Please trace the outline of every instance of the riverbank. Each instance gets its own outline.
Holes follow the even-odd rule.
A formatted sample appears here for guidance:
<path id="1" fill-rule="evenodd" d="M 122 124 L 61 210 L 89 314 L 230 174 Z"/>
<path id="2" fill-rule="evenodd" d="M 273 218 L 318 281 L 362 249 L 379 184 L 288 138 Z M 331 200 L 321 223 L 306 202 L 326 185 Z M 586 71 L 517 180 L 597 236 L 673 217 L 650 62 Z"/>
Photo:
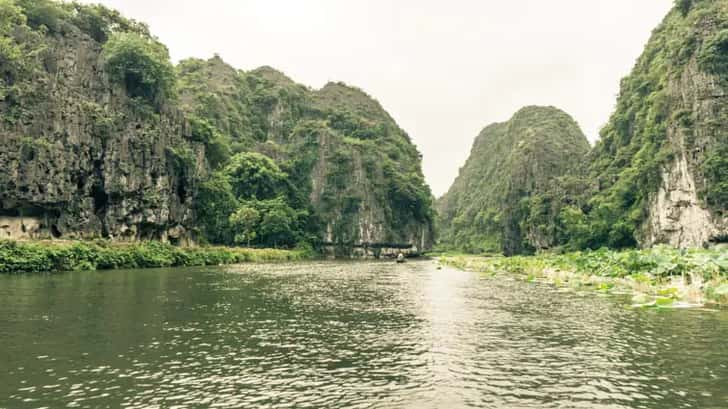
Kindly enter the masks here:
<path id="1" fill-rule="evenodd" d="M 312 251 L 298 250 L 263 249 L 218 247 L 177 247 L 159 242 L 115 243 L 98 240 L 93 242 L 77 241 L 0 241 L 0 273 L 38 273 L 77 270 L 102 270 L 126 268 L 144 268 L 235 264 L 249 262 L 262 262 L 293 261 L 313 258 Z"/>
<path id="2" fill-rule="evenodd" d="M 707 304 L 728 305 L 728 250 L 680 250 L 663 247 L 657 247 L 652 249 L 617 251 L 604 250 L 558 254 L 545 253 L 533 256 L 499 257 L 443 254 L 439 256 L 440 262 L 457 268 L 484 273 L 494 277 L 500 274 L 510 274 L 527 281 L 540 281 L 549 283 L 565 290 L 591 290 L 606 293 L 631 293 L 634 306 L 664 308 L 699 306 Z"/>

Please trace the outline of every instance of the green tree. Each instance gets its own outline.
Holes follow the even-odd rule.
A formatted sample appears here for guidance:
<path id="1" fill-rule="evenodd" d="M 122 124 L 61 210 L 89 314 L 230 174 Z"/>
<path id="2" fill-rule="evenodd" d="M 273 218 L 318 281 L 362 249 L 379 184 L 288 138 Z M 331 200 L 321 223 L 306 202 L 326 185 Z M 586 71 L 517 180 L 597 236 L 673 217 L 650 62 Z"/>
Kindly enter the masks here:
<path id="1" fill-rule="evenodd" d="M 304 238 L 305 223 L 308 213 L 304 210 L 296 210 L 290 206 L 282 196 L 273 199 L 262 201 L 255 201 L 255 206 L 262 216 L 258 230 L 259 244 L 276 247 L 281 246 L 291 247 L 295 245 Z"/>
<path id="2" fill-rule="evenodd" d="M 698 61 L 701 68 L 706 72 L 724 77 L 728 76 L 728 29 L 723 30 L 718 32 L 706 42 L 698 57 Z"/>
<path id="3" fill-rule="evenodd" d="M 723 209 L 728 209 L 728 146 L 724 146 L 720 149 L 716 149 L 705 161 L 705 175 L 707 180 L 706 199 L 707 203 L 714 208 Z"/>
<path id="4" fill-rule="evenodd" d="M 240 206 L 237 211 L 230 216 L 230 223 L 235 233 L 234 239 L 237 244 L 241 244 L 245 243 L 249 247 L 252 241 L 257 238 L 257 230 L 261 217 L 260 212 L 254 207 L 247 203 Z"/>
<path id="5" fill-rule="evenodd" d="M 205 145 L 205 155 L 209 165 L 213 169 L 217 169 L 228 163 L 231 155 L 230 140 L 215 129 L 215 127 L 206 119 L 192 114 L 189 119 L 191 130 L 191 137 L 193 141 L 200 142 Z"/>
<path id="6" fill-rule="evenodd" d="M 232 229 L 230 225 L 230 216 L 238 207 L 238 202 L 232 192 L 232 188 L 224 175 L 216 173 L 198 187 L 194 202 L 194 208 L 197 224 L 201 227 L 203 235 L 208 241 L 218 244 L 228 244 L 232 243 L 233 239 Z"/>
<path id="7" fill-rule="evenodd" d="M 675 6 L 680 12 L 683 16 L 687 15 L 692 5 L 693 0 L 676 0 L 675 2 Z"/>
<path id="8" fill-rule="evenodd" d="M 387 192 L 391 207 L 397 223 L 401 222 L 406 224 L 406 221 L 411 219 L 420 222 L 430 222 L 434 217 L 431 204 L 432 199 L 430 190 L 423 177 L 415 172 L 404 173 L 397 170 L 392 166 L 386 166 L 385 170 L 389 183 Z"/>
<path id="9" fill-rule="evenodd" d="M 82 31 L 88 35 L 97 42 L 102 43 L 106 42 L 111 34 L 115 32 L 124 32 L 135 33 L 144 37 L 150 37 L 149 27 L 146 24 L 125 18 L 118 11 L 96 4 L 87 5 L 74 2 L 67 5 L 72 8 L 71 17 L 71 21 Z"/>
<path id="10" fill-rule="evenodd" d="M 566 239 L 571 247 L 578 249 L 588 248 L 592 243 L 592 236 L 587 218 L 583 211 L 579 208 L 574 206 L 565 206 L 561 211 L 559 217 L 560 219 L 560 223 L 563 227 Z"/>
<path id="11" fill-rule="evenodd" d="M 26 20 L 19 7 L 9 0 L 0 0 L 0 70 L 6 75 L 2 75 L 0 81 L 5 82 L 6 77 L 15 71 L 17 65 L 22 56 L 22 49 L 12 36 L 12 32 L 16 27 L 24 25 Z"/>
<path id="12" fill-rule="evenodd" d="M 274 198 L 283 192 L 288 175 L 282 171 L 276 163 L 271 159 L 263 154 L 252 152 L 246 152 L 234 155 L 231 159 L 229 165 L 225 167 L 224 172 L 228 176 L 233 189 L 234 194 L 241 199 L 255 199 L 262 200 Z"/>
<path id="13" fill-rule="evenodd" d="M 261 234 L 265 239 L 267 243 L 272 243 L 275 248 L 280 244 L 291 244 L 295 242 L 294 231 L 292 226 L 295 220 L 290 208 L 278 207 L 269 210 L 263 217 L 260 228 Z"/>
<path id="14" fill-rule="evenodd" d="M 83 31 L 96 41 L 102 43 L 108 40 L 108 37 L 110 30 L 108 22 L 104 15 L 105 7 L 98 5 L 92 5 L 86 6 L 75 4 L 76 9 L 75 24 Z"/>
<path id="15" fill-rule="evenodd" d="M 228 163 L 231 155 L 231 151 L 229 139 L 217 132 L 212 136 L 214 137 L 205 144 L 205 156 L 209 164 L 212 169 L 217 169 Z"/>
<path id="16" fill-rule="evenodd" d="M 170 60 L 168 51 L 165 46 L 151 38 L 139 34 L 138 33 L 114 33 L 104 46 L 103 55 L 106 70 L 111 80 L 124 86 L 131 97 L 140 98 L 151 103 L 159 103 L 174 94 L 175 72 Z"/>
<path id="17" fill-rule="evenodd" d="M 69 9 L 62 4 L 51 0 L 16 0 L 16 2 L 23 10 L 27 18 L 28 25 L 34 28 L 39 28 L 43 26 L 51 32 L 61 32 L 64 21 L 70 16 Z"/>

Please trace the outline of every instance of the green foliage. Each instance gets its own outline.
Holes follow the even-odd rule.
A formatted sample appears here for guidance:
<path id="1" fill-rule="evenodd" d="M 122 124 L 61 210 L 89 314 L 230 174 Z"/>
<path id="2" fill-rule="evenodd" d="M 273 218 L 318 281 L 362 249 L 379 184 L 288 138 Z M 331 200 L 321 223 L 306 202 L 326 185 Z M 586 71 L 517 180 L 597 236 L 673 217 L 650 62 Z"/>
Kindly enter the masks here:
<path id="1" fill-rule="evenodd" d="M 505 272 L 526 281 L 541 281 L 572 289 L 591 290 L 607 293 L 617 289 L 621 292 L 632 290 L 634 294 L 633 303 L 643 306 L 671 306 L 677 299 L 699 304 L 706 301 L 728 304 L 728 254 L 719 249 L 707 250 L 682 250 L 666 247 L 656 247 L 651 249 L 639 250 L 614 251 L 605 249 L 558 254 L 554 253 L 541 253 L 534 256 L 496 257 L 485 257 L 446 255 L 440 257 L 441 262 L 465 269 L 479 271 L 494 277 Z"/>
<path id="2" fill-rule="evenodd" d="M 266 202 L 281 198 L 289 208 L 306 215 L 289 224 L 290 212 L 283 210 L 273 212 L 267 217 L 261 209 L 261 223 L 265 222 L 265 235 L 259 225 L 251 244 L 291 242 L 290 237 L 306 241 L 320 241 L 330 226 L 335 243 L 356 241 L 360 231 L 354 226 L 367 198 L 373 211 L 384 215 L 387 240 L 398 241 L 410 240 L 414 228 L 432 222 L 432 201 L 428 188 L 422 181 L 419 154 L 409 140 L 377 102 L 360 90 L 341 84 L 328 84 L 321 90 L 313 91 L 295 83 L 281 73 L 267 66 L 248 72 L 235 71 L 217 56 L 207 61 L 192 59 L 179 63 L 180 100 L 190 114 L 208 122 L 200 126 L 193 124 L 193 138 L 203 141 L 216 133 L 223 135 L 234 155 L 221 170 L 233 186 L 233 194 L 241 203 Z M 274 240 L 265 236 L 289 237 Z"/>
<path id="3" fill-rule="evenodd" d="M 169 163 L 173 170 L 172 174 L 187 175 L 195 166 L 196 159 L 191 149 L 186 146 L 180 146 L 178 147 L 167 147 L 166 151 Z"/>
<path id="4" fill-rule="evenodd" d="M 216 265 L 249 262 L 274 261 L 289 261 L 309 258 L 313 255 L 305 249 L 299 250 L 248 249 L 213 247 L 181 248 L 158 242 L 144 242 L 128 245 L 121 244 L 115 245 L 108 242 L 79 242 L 59 244 L 47 242 L 43 243 L 0 241 L 0 273 L 27 273 L 58 272 L 72 270 L 101 270 L 105 269 Z"/>
<path id="5" fill-rule="evenodd" d="M 271 200 L 258 202 L 255 205 L 260 208 L 260 212 L 262 216 L 259 227 L 261 243 L 268 246 L 272 244 L 275 248 L 280 245 L 291 246 L 296 244 L 298 240 L 297 234 L 300 230 L 298 225 L 300 217 L 305 217 L 306 213 L 299 214 L 293 209 L 281 198 Z"/>
<path id="6" fill-rule="evenodd" d="M 403 173 L 393 170 L 392 167 L 385 167 L 385 174 L 388 179 L 388 184 L 387 195 L 394 214 L 393 221 L 396 223 L 408 220 L 415 220 L 421 223 L 431 223 L 434 216 L 432 208 L 432 195 L 428 186 L 421 175 L 415 172 L 407 173 Z"/>
<path id="7" fill-rule="evenodd" d="M 578 214 L 571 210 L 561 214 L 567 233 L 561 243 L 575 249 L 608 247 L 625 248 L 636 246 L 638 237 L 647 217 L 650 198 L 658 189 L 662 182 L 662 170 L 670 168 L 679 149 L 688 152 L 702 150 L 706 145 L 695 145 L 695 130 L 705 126 L 709 120 L 704 112 L 697 114 L 701 107 L 686 105 L 683 90 L 678 91 L 688 63 L 697 55 L 698 64 L 705 71 L 718 76 L 725 75 L 727 64 L 728 31 L 719 28 L 727 16 L 717 2 L 678 1 L 676 7 L 679 13 L 670 13 L 655 31 L 630 75 L 623 79 L 616 109 L 609 122 L 602 130 L 600 140 L 590 154 L 588 161 L 590 165 L 584 180 L 592 187 L 569 199 L 577 205 Z M 708 205 L 718 210 L 725 207 L 725 164 L 721 157 L 720 131 L 717 127 L 715 137 L 708 131 L 701 131 L 703 138 L 718 146 L 707 150 L 704 158 L 687 153 L 689 164 L 706 177 L 701 193 Z M 684 145 L 673 145 L 666 136 L 670 133 L 686 135 Z"/>
<path id="8" fill-rule="evenodd" d="M 83 32 L 99 43 L 105 43 L 111 34 L 117 32 L 125 32 L 134 33 L 144 37 L 150 37 L 149 29 L 145 24 L 124 18 L 117 10 L 110 9 L 100 5 L 95 4 L 89 5 L 84 5 L 77 3 L 72 3 L 71 21 Z"/>
<path id="9" fill-rule="evenodd" d="M 199 117 L 195 115 L 191 115 L 189 118 L 189 121 L 191 129 L 191 136 L 193 141 L 200 142 L 205 144 L 214 138 L 215 130 L 211 123 L 207 119 Z"/>
<path id="10" fill-rule="evenodd" d="M 75 24 L 84 32 L 96 41 L 100 43 L 107 41 L 110 33 L 110 28 L 105 14 L 109 10 L 104 7 L 99 5 L 84 6 L 76 5 L 76 9 Z"/>
<path id="11" fill-rule="evenodd" d="M 675 6 L 678 11 L 684 16 L 687 15 L 690 10 L 692 6 L 693 0 L 675 0 Z"/>
<path id="12" fill-rule="evenodd" d="M 705 193 L 705 200 L 711 206 L 718 209 L 728 209 L 728 145 L 725 145 L 720 148 L 712 152 L 707 158 L 704 164 L 704 173 L 707 180 L 706 183 L 707 187 Z"/>
<path id="13" fill-rule="evenodd" d="M 191 130 L 191 139 L 196 142 L 204 143 L 206 160 L 212 169 L 218 169 L 228 163 L 232 154 L 229 139 L 219 132 L 215 128 L 207 119 L 192 115 L 189 119 Z"/>
<path id="14" fill-rule="evenodd" d="M 22 9 L 27 18 L 28 25 L 36 29 L 43 27 L 53 33 L 57 33 L 61 32 L 65 21 L 69 18 L 70 14 L 68 9 L 57 2 L 52 0 L 14 0 Z"/>
<path id="15" fill-rule="evenodd" d="M 11 92 L 10 88 L 14 81 L 23 64 L 23 55 L 24 51 L 22 45 L 17 42 L 13 36 L 16 28 L 25 26 L 26 19 L 21 10 L 12 0 L 0 0 L 0 101 L 5 99 Z"/>
<path id="16" fill-rule="evenodd" d="M 249 152 L 235 155 L 228 166 L 212 175 L 210 179 L 201 185 L 195 200 L 196 214 L 205 236 L 211 242 L 221 244 L 241 244 L 261 246 L 292 247 L 308 238 L 306 233 L 308 213 L 306 210 L 295 210 L 289 197 L 296 196 L 291 193 L 287 175 L 268 157 L 258 153 Z"/>
<path id="17" fill-rule="evenodd" d="M 26 19 L 22 12 L 21 8 L 12 0 L 0 0 L 0 31 L 5 35 L 11 35 L 12 31 L 15 27 L 23 25 L 26 23 Z"/>
<path id="18" fill-rule="evenodd" d="M 140 98 L 150 103 L 159 103 L 165 99 L 174 95 L 175 71 L 169 59 L 168 51 L 165 46 L 150 38 L 134 33 L 114 33 L 105 45 L 103 54 L 107 73 L 112 81 L 124 86 L 131 97 Z"/>
<path id="19" fill-rule="evenodd" d="M 229 141 L 222 134 L 215 133 L 212 139 L 205 144 L 205 158 L 212 169 L 218 169 L 228 163 L 232 154 L 232 152 Z"/>
<path id="20" fill-rule="evenodd" d="M 728 80 L 728 29 L 724 29 L 716 33 L 705 42 L 698 57 L 698 61 L 701 69 L 711 74 L 715 75 Z"/>
<path id="21" fill-rule="evenodd" d="M 210 178 L 199 185 L 197 189 L 194 201 L 194 212 L 196 216 L 196 224 L 201 228 L 204 238 L 213 243 L 220 244 L 232 244 L 235 235 L 230 224 L 230 216 L 238 209 L 238 201 L 233 193 L 233 189 L 225 175 L 218 173 L 214 173 Z"/>
<path id="22" fill-rule="evenodd" d="M 690 273 L 699 275 L 705 279 L 710 279 L 717 275 L 728 276 L 728 257 L 723 253 L 718 251 L 692 250 L 687 252 L 667 247 L 656 247 L 648 250 L 629 250 L 618 252 L 601 249 L 597 251 L 591 251 L 560 254 L 544 254 L 537 257 L 545 264 L 564 269 L 574 270 L 575 272 L 592 275 L 615 277 L 640 276 L 648 275 L 654 280 L 658 280 Z"/>
<path id="23" fill-rule="evenodd" d="M 470 156 L 450 190 L 439 202 L 441 241 L 446 247 L 474 253 L 504 253 L 508 254 L 527 253 L 537 248 L 553 246 L 560 238 L 564 229 L 559 225 L 560 209 L 578 188 L 559 187 L 557 181 L 570 170 L 581 163 L 589 148 L 588 142 L 576 123 L 569 115 L 553 107 L 526 107 L 515 114 L 508 122 L 490 125 L 476 138 Z"/>
<path id="24" fill-rule="evenodd" d="M 263 154 L 252 152 L 238 154 L 232 157 L 230 164 L 223 170 L 229 179 L 236 197 L 243 199 L 269 199 L 277 196 L 285 187 L 285 182 L 288 176 L 280 170 L 279 166 L 271 159 Z"/>
<path id="25" fill-rule="evenodd" d="M 230 223 L 236 233 L 234 239 L 237 244 L 245 244 L 250 247 L 252 241 L 258 237 L 257 228 L 261 220 L 261 214 L 255 207 L 248 204 L 244 204 L 237 209 L 230 217 Z"/>
<path id="26" fill-rule="evenodd" d="M 382 124 L 373 123 L 364 119 L 348 110 L 337 109 L 328 115 L 328 125 L 333 129 L 342 133 L 347 136 L 357 139 L 368 140 L 384 138 L 387 134 L 387 128 Z"/>

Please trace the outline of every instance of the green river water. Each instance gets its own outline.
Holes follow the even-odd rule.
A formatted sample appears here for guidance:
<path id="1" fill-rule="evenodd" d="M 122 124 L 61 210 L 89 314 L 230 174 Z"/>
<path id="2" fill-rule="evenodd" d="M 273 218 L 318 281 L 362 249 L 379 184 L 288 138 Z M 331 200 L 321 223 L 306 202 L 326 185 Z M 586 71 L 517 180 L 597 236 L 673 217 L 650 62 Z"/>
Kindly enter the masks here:
<path id="1" fill-rule="evenodd" d="M 0 408 L 124 407 L 131 408 L 652 408 L 728 408 L 728 312 L 699 310 L 634 310 L 624 298 L 560 292 L 545 285 L 482 276 L 449 268 L 437 269 L 433 261 L 418 261 L 399 265 L 381 262 L 320 262 L 204 268 L 77 272 L 52 275 L 0 276 Z"/>

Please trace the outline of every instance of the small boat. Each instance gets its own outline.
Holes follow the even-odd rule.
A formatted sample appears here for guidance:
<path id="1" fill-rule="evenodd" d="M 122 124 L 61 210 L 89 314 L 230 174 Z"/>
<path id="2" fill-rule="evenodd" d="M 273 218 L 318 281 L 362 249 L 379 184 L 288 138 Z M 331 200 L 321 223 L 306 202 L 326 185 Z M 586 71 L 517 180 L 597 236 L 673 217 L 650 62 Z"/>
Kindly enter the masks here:
<path id="1" fill-rule="evenodd" d="M 397 263 L 403 263 L 405 262 L 405 258 L 404 254 L 400 253 L 397 255 L 396 262 Z"/>

